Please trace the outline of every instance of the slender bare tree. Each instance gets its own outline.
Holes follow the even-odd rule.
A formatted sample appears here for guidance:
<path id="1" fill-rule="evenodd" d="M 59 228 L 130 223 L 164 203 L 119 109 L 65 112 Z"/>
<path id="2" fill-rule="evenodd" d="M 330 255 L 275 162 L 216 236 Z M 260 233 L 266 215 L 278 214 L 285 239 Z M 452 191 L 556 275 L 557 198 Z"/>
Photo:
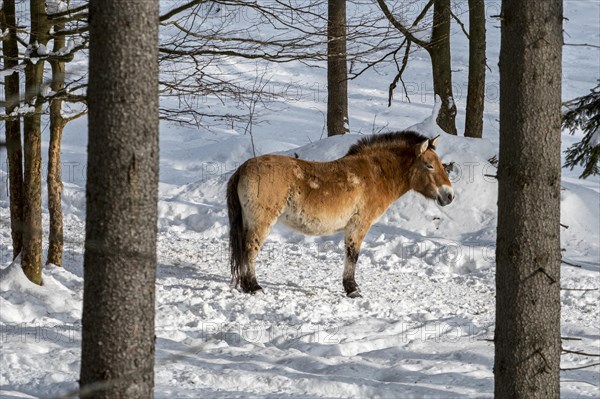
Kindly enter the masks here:
<path id="1" fill-rule="evenodd" d="M 485 94 L 486 54 L 486 49 L 485 6 L 484 0 L 469 0 L 469 60 L 468 83 L 465 130 L 464 135 L 467 137 L 481 138 L 483 134 L 483 118 Z"/>
<path id="2" fill-rule="evenodd" d="M 44 100 L 41 94 L 43 81 L 44 60 L 37 57 L 46 55 L 46 46 L 50 38 L 49 33 L 50 24 L 47 18 L 45 0 L 30 0 L 30 8 L 31 28 L 29 44 L 29 56 L 26 62 L 25 74 L 26 80 L 25 100 L 34 110 L 24 116 L 24 219 L 22 260 L 22 268 L 27 277 L 36 284 L 42 284 L 42 163 L 41 140 L 42 127 L 41 120 Z"/>
<path id="3" fill-rule="evenodd" d="M 48 192 L 48 209 L 50 218 L 49 243 L 47 259 L 46 263 L 62 266 L 63 242 L 62 193 L 63 186 L 61 172 L 61 149 L 62 133 L 67 121 L 63 118 L 62 111 L 63 101 L 61 97 L 55 97 L 50 104 L 50 139 L 48 153 L 47 188 Z M 51 91 L 60 92 L 65 88 L 65 63 L 63 59 L 55 57 L 50 60 L 52 71 Z M 64 34 L 54 38 L 53 50 L 55 54 L 65 47 L 66 42 Z M 64 22 L 59 22 L 54 25 L 54 31 L 62 31 L 65 27 Z"/>
<path id="4" fill-rule="evenodd" d="M 346 0 L 329 0 L 328 5 L 328 35 L 327 66 L 328 101 L 327 116 L 327 128 L 328 136 L 339 135 L 349 132 L 348 107 L 348 83 L 347 60 L 346 37 Z"/>
<path id="5" fill-rule="evenodd" d="M 21 135 L 21 122 L 19 117 L 15 116 L 14 118 L 5 120 L 5 129 L 9 176 L 9 186 L 11 229 L 13 248 L 13 259 L 22 251 L 24 221 L 23 216 L 24 203 L 23 182 L 23 161 Z M 15 0 L 5 0 L 0 11 L 0 27 L 2 32 L 8 32 L 3 36 L 2 45 L 4 68 L 13 69 L 18 66 L 18 40 L 17 33 Z M 4 79 L 5 110 L 8 116 L 18 107 L 20 96 L 19 73 L 16 69 L 13 73 L 6 75 Z"/>
<path id="6" fill-rule="evenodd" d="M 558 398 L 560 394 L 559 375 L 561 346 L 560 339 L 560 193 L 561 159 L 560 155 L 562 28 L 563 9 L 561 0 L 530 1 L 504 0 L 502 4 L 501 46 L 500 55 L 500 144 L 498 177 L 499 181 L 496 284 L 495 381 L 495 398 Z"/>
<path id="7" fill-rule="evenodd" d="M 434 0 L 433 23 L 431 37 L 427 50 L 431 58 L 434 92 L 441 97 L 442 105 L 437 121 L 439 126 L 448 133 L 456 135 L 457 133 L 455 122 L 456 111 L 457 113 L 452 87 L 452 75 L 450 41 L 451 13 L 450 0 Z"/>

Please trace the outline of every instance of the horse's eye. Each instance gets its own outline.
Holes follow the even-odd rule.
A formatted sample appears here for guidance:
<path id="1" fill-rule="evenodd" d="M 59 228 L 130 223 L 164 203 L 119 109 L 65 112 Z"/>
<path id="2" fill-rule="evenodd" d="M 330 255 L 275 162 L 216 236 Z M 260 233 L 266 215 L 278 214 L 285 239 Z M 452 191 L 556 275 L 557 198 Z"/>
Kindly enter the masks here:
<path id="1" fill-rule="evenodd" d="M 434 170 L 434 166 L 431 164 L 426 164 L 427 169 L 432 170 Z"/>

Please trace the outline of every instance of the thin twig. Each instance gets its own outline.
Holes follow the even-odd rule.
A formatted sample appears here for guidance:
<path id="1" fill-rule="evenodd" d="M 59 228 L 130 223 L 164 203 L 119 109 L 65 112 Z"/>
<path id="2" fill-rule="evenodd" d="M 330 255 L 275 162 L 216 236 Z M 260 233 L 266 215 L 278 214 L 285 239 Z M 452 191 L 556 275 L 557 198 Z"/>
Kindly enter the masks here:
<path id="1" fill-rule="evenodd" d="M 566 353 L 570 353 L 575 354 L 586 356 L 595 357 L 600 357 L 600 354 L 592 354 L 584 352 L 576 351 L 565 349 L 563 347 L 562 351 Z"/>
<path id="2" fill-rule="evenodd" d="M 66 16 L 83 11 L 88 9 L 88 4 L 86 4 L 81 6 L 66 10 L 61 12 L 50 14 L 47 15 L 47 18 L 51 20 Z"/>
<path id="3" fill-rule="evenodd" d="M 596 48 L 600 48 L 600 46 L 591 44 L 583 43 L 565 43 L 562 45 L 566 46 L 583 47 L 589 47 Z"/>
<path id="4" fill-rule="evenodd" d="M 458 23 L 466 37 L 470 40 L 470 36 L 461 20 L 450 10 L 450 14 L 453 19 Z"/>
<path id="5" fill-rule="evenodd" d="M 595 363 L 583 366 L 570 368 L 560 368 L 561 371 L 577 370 L 582 369 L 594 367 L 600 365 L 600 361 L 599 363 Z"/>
<path id="6" fill-rule="evenodd" d="M 159 18 L 160 22 L 163 22 L 169 19 L 175 15 L 185 10 L 195 6 L 201 3 L 203 3 L 207 1 L 205 0 L 193 0 L 188 3 L 183 5 L 179 7 L 177 7 L 171 10 Z"/>
<path id="7" fill-rule="evenodd" d="M 407 91 L 406 86 L 402 78 L 402 75 L 406 68 L 410 51 L 411 41 L 409 38 L 405 38 L 398 49 L 399 51 L 406 42 L 406 46 L 405 53 L 403 57 L 401 66 L 399 66 L 396 60 L 396 65 L 398 69 L 398 72 L 393 81 L 389 86 L 388 101 L 388 107 L 390 107 L 392 103 L 393 97 L 393 92 L 396 87 L 399 80 L 402 82 L 403 88 L 408 101 L 410 104 L 410 99 Z M 395 53 L 393 58 L 395 59 Z"/>
<path id="8" fill-rule="evenodd" d="M 84 110 L 71 116 L 62 119 L 67 122 L 67 123 L 79 118 L 80 117 L 85 115 L 89 112 L 86 110 L 88 109 Z"/>
<path id="9" fill-rule="evenodd" d="M 564 259 L 560 261 L 562 262 L 562 263 L 567 265 L 575 267 L 582 268 L 582 266 L 577 264 L 576 264 L 566 261 Z"/>
<path id="10" fill-rule="evenodd" d="M 587 381 L 581 380 L 560 380 L 561 383 L 566 382 L 564 383 L 575 382 L 580 383 L 584 383 L 597 387 L 598 385 L 592 383 Z"/>

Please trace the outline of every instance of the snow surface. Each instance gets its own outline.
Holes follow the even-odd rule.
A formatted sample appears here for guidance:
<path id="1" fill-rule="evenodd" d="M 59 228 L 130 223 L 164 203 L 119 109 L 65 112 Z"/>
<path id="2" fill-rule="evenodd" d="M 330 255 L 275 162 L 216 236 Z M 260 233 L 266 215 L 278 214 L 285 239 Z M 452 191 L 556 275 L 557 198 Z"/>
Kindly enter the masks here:
<path id="1" fill-rule="evenodd" d="M 343 257 L 342 236 L 306 237 L 276 224 L 259 257 L 256 274 L 266 293 L 251 297 L 231 289 L 226 238 L 228 229 L 224 197 L 226 181 L 238 165 L 253 155 L 251 137 L 243 134 L 245 125 L 212 126 L 210 130 L 162 125 L 156 320 L 156 398 L 211 398 L 246 397 L 289 398 L 343 397 L 416 398 L 480 398 L 493 396 L 493 354 L 497 188 L 494 166 L 487 161 L 498 153 L 498 81 L 497 64 L 499 44 L 495 4 L 488 3 L 488 63 L 493 70 L 488 77 L 484 140 L 442 135 L 437 150 L 443 161 L 456 163 L 451 176 L 456 194 L 455 202 L 443 208 L 411 192 L 393 204 L 365 237 L 356 275 L 364 298 L 346 299 L 341 283 Z M 44 286 L 32 285 L 12 259 L 4 152 L 0 169 L 0 398 L 56 397 L 76 389 L 80 365 L 83 247 L 85 227 L 86 122 L 82 119 L 69 124 L 64 134 L 63 155 L 65 250 L 63 269 L 50 265 L 44 269 Z M 270 91 L 284 94 L 286 100 L 259 111 L 252 131 L 256 154 L 277 152 L 312 160 L 330 160 L 339 157 L 361 136 L 381 131 L 413 129 L 431 137 L 441 133 L 431 114 L 439 110 L 440 102 L 435 107 L 427 55 L 421 51 L 412 55 L 405 77 L 412 103 L 399 91 L 391 108 L 387 108 L 387 87 L 394 75 L 393 67 L 383 67 L 349 83 L 350 135 L 323 139 L 326 71 L 293 64 L 270 66 Z M 562 181 L 561 210 L 563 259 L 561 287 L 562 309 L 562 336 L 573 338 L 562 342 L 567 350 L 600 353 L 599 305 L 600 281 L 600 179 L 577 180 L 580 170 L 564 170 Z M 597 83 L 600 50 L 587 47 L 565 47 L 563 94 L 565 100 L 585 94 Z M 600 41 L 599 3 L 595 2 L 565 1 L 567 42 L 579 43 Z M 456 28 L 452 37 L 457 128 L 464 126 L 468 49 L 464 35 Z M 569 398 L 600 397 L 600 367 L 561 372 L 562 397 Z M 253 81 L 256 65 L 233 61 L 223 69 Z M 571 368 L 597 362 L 597 358 L 564 353 L 561 367 Z M 582 138 L 563 133 L 563 149 Z M 228 107 L 206 98 L 205 107 Z M 44 208 L 44 231 L 48 232 L 48 214 Z M 48 132 L 44 131 L 44 151 L 48 144 Z"/>

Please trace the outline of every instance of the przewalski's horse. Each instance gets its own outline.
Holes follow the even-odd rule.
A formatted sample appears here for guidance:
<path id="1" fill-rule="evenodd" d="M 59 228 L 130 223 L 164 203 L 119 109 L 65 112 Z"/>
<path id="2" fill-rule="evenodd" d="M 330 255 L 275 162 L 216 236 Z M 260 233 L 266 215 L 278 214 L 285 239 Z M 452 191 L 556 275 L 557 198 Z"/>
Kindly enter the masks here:
<path id="1" fill-rule="evenodd" d="M 345 157 L 329 162 L 314 162 L 278 155 L 266 155 L 249 159 L 237 169 L 228 182 L 227 193 L 227 202 L 230 227 L 230 260 L 233 283 L 245 292 L 254 293 L 261 290 L 255 275 L 255 259 L 271 228 L 278 220 L 293 229 L 308 235 L 329 235 L 343 230 L 346 251 L 343 278 L 343 285 L 349 298 L 360 296 L 354 275 L 359 252 L 363 239 L 376 219 L 384 213 L 391 203 L 410 190 L 414 190 L 444 206 L 453 201 L 454 193 L 441 161 L 434 151 L 437 138 L 430 139 L 410 131 L 371 135 L 361 139 L 351 147 Z"/>

